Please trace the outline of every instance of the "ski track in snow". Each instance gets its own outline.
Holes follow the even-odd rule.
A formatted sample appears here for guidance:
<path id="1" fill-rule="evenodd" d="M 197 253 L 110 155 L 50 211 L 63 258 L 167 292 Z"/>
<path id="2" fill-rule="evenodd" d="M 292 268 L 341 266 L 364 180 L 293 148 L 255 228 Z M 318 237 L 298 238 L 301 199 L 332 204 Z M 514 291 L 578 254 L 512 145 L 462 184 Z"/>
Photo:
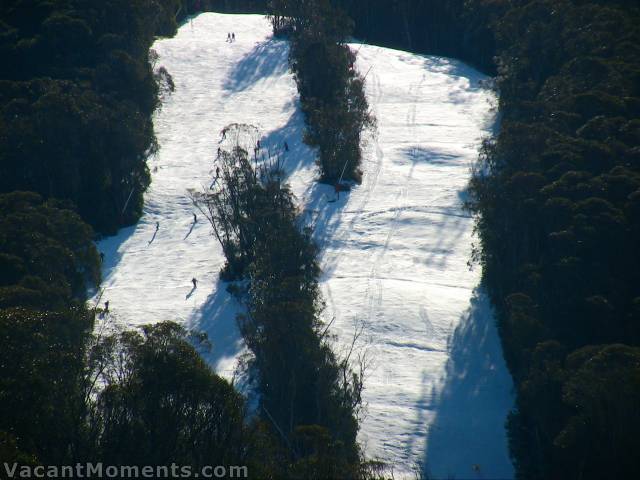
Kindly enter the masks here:
<path id="1" fill-rule="evenodd" d="M 366 380 L 364 398 L 367 408 L 359 438 L 369 456 L 391 461 L 400 476 L 410 475 L 415 468 L 424 468 L 437 478 L 513 478 L 503 422 L 513 404 L 512 383 L 506 370 L 491 308 L 479 286 L 480 272 L 467 267 L 473 240 L 473 220 L 462 208 L 467 183 L 482 137 L 489 135 L 494 124 L 494 95 L 479 85 L 485 77 L 460 61 L 359 44 L 358 69 L 367 75 L 366 91 L 379 128 L 364 141 L 363 183 L 333 202 L 333 188 L 315 183 L 315 153 L 301 142 L 304 125 L 294 82 L 288 70 L 288 43 L 270 38 L 270 26 L 261 15 L 202 14 L 181 27 L 175 38 L 158 40 L 153 46 L 177 86 L 153 119 L 161 151 L 148 162 L 154 179 L 145 197 L 144 213 L 138 224 L 98 243 L 105 255 L 103 291 L 92 302 L 110 301 L 110 314 L 102 320 L 131 327 L 170 319 L 208 333 L 214 349 L 202 354 L 220 374 L 231 378 L 238 356 L 245 351 L 234 320 L 241 307 L 227 292 L 217 276 L 225 260 L 203 217 L 194 222 L 187 190 L 207 187 L 222 127 L 234 122 L 256 125 L 262 133 L 261 145 L 275 149 L 289 143 L 286 168 L 305 221 L 315 227 L 315 238 L 321 248 L 322 288 L 327 306 L 326 319 L 335 318 L 336 351 L 343 351 L 351 340 L 356 319 L 367 325 L 359 346 L 373 361 Z M 224 42 L 228 32 L 236 32 L 236 43 Z M 199 281 L 196 289 L 190 282 L 194 276 Z"/>

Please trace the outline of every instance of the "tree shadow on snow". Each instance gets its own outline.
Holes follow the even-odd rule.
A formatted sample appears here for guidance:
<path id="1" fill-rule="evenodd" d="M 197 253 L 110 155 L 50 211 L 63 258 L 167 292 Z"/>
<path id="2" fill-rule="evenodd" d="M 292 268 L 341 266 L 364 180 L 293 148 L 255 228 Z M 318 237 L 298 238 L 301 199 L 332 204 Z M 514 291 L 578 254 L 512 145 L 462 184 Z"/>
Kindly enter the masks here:
<path id="1" fill-rule="evenodd" d="M 308 185 L 297 200 L 300 209 L 299 220 L 303 226 L 311 227 L 313 232 L 313 238 L 320 249 L 320 254 L 319 262 L 322 266 L 324 275 L 330 274 L 337 263 L 325 255 L 329 242 L 336 241 L 335 233 L 341 225 L 343 209 L 347 203 L 349 192 L 342 192 L 336 197 L 333 186 L 318 183 L 317 151 L 306 145 L 303 140 L 305 126 L 303 114 L 298 103 L 294 112 L 283 127 L 270 132 L 261 139 L 261 144 L 265 150 L 277 151 L 284 154 L 285 181 L 303 170 L 313 172 L 313 180 Z M 286 140 L 289 151 L 283 149 Z"/>
<path id="2" fill-rule="evenodd" d="M 435 229 L 435 233 L 430 237 L 436 240 L 421 260 L 425 265 L 443 270 L 447 267 L 447 263 L 463 235 L 470 230 L 471 214 L 463 209 L 467 188 L 458 191 L 454 202 L 449 205 L 414 207 L 429 214 L 428 220 Z M 434 169 L 444 169 L 452 167 L 459 168 L 462 157 L 458 154 L 451 154 L 433 147 L 426 148 L 415 145 L 401 149 L 402 155 L 412 162 L 412 170 L 419 164 L 425 164 Z"/>
<path id="3" fill-rule="evenodd" d="M 437 72 L 447 75 L 452 83 L 458 82 L 459 80 L 468 81 L 468 85 L 465 90 L 471 92 L 475 92 L 486 87 L 485 83 L 487 79 L 486 75 L 480 72 L 471 66 L 459 60 L 446 57 L 434 56 L 423 55 L 424 68 L 432 72 Z"/>
<path id="4" fill-rule="evenodd" d="M 194 229 L 197 223 L 196 221 L 193 221 L 190 226 L 190 228 L 186 235 L 185 236 L 183 240 L 185 240 L 190 236 Z"/>
<path id="5" fill-rule="evenodd" d="M 508 456 L 505 426 L 507 415 L 513 406 L 513 384 L 504 361 L 493 313 L 487 295 L 481 290 L 474 292 L 469 309 L 465 312 L 448 345 L 450 355 L 437 391 L 422 392 L 427 398 L 420 399 L 419 412 L 425 408 L 435 413 L 435 419 L 428 429 L 423 462 L 425 473 L 431 474 L 428 478 L 451 478 L 512 479 L 514 474 L 513 467 Z"/>
<path id="6" fill-rule="evenodd" d="M 316 152 L 303 142 L 303 138 L 305 125 L 304 115 L 301 110 L 297 99 L 295 108 L 285 125 L 275 130 L 270 131 L 260 139 L 263 156 L 268 152 L 274 155 L 277 153 L 284 156 L 284 168 L 286 177 L 290 177 L 294 173 L 303 168 L 315 168 Z M 288 148 L 288 152 L 285 148 L 285 141 Z"/>
<path id="7" fill-rule="evenodd" d="M 259 43 L 235 65 L 231 70 L 223 85 L 227 95 L 234 93 L 241 92 L 260 80 L 267 77 L 286 72 L 289 68 L 288 63 L 289 46 L 287 41 L 272 39 Z"/>
<path id="8" fill-rule="evenodd" d="M 120 229 L 116 235 L 102 238 L 97 244 L 98 251 L 104 254 L 104 258 L 101 267 L 103 281 L 108 278 L 113 270 L 119 263 L 123 256 L 126 252 L 123 246 L 126 242 L 135 232 L 137 228 L 137 224 L 136 225 Z"/>
<path id="9" fill-rule="evenodd" d="M 196 290 L 196 286 L 192 287 L 191 291 L 186 295 L 185 300 L 187 300 L 191 298 L 195 292 Z"/>
<path id="10" fill-rule="evenodd" d="M 227 292 L 226 283 L 218 279 L 214 289 L 198 312 L 194 316 L 189 323 L 190 328 L 196 331 L 206 333 L 212 345 L 211 350 L 201 353 L 207 362 L 220 374 L 231 374 L 234 372 L 221 372 L 219 367 L 223 361 L 236 356 L 242 349 L 243 341 L 236 323 L 236 315 L 242 311 L 242 307 L 234 297 Z"/>
<path id="11" fill-rule="evenodd" d="M 460 154 L 449 153 L 444 150 L 439 150 L 434 147 L 426 148 L 415 145 L 401 149 L 401 153 L 409 159 L 415 164 L 420 163 L 436 166 L 449 167 L 458 167 L 460 163 L 461 158 Z"/>

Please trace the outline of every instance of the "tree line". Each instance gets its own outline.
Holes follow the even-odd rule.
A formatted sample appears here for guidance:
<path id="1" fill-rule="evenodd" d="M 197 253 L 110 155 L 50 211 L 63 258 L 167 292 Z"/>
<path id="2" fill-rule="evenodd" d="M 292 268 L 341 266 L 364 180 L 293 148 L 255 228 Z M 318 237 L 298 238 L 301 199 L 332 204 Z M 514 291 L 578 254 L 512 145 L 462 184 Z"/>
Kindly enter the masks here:
<path id="1" fill-rule="evenodd" d="M 215 375 L 198 356 L 190 334 L 174 323 L 164 323 L 135 332 L 94 333 L 95 317 L 106 313 L 86 305 L 86 287 L 99 286 L 101 261 L 93 241 L 97 233 L 113 233 L 119 226 L 134 222 L 141 213 L 143 191 L 150 181 L 144 158 L 156 149 L 150 116 L 157 103 L 158 86 L 149 66 L 149 48 L 155 35 L 174 35 L 184 5 L 179 1 L 113 0 L 103 2 L 12 0 L 0 4 L 0 56 L 4 64 L 0 78 L 0 353 L 0 461 L 28 465 L 64 465 L 101 461 L 108 464 L 165 465 L 175 462 L 190 465 L 261 465 L 262 459 L 251 460 L 252 442 L 260 438 L 245 421 L 244 401 L 229 383 Z"/>
<path id="2" fill-rule="evenodd" d="M 360 182 L 362 177 L 360 168 L 361 156 L 361 137 L 364 129 L 375 126 L 375 120 L 370 112 L 364 91 L 364 77 L 355 69 L 356 53 L 345 43 L 352 30 L 352 22 L 345 11 L 329 0 L 314 0 L 307 2 L 283 0 L 272 0 L 267 4 L 275 35 L 286 35 L 291 41 L 290 65 L 296 81 L 307 126 L 304 139 L 310 145 L 318 148 L 321 181 L 334 184 L 343 180 Z"/>
<path id="3" fill-rule="evenodd" d="M 193 202 L 208 219 L 226 257 L 226 263 L 221 272 L 221 278 L 237 281 L 232 289 L 242 300 L 247 310 L 236 319 L 251 356 L 245 363 L 245 372 L 254 379 L 260 393 L 260 416 L 276 442 L 272 461 L 279 466 L 277 478 L 370 478 L 375 472 L 374 464 L 365 462 L 356 439 L 363 381 L 361 370 L 353 372 L 350 358 L 339 359 L 332 351 L 328 327 L 321 319 L 323 304 L 318 285 L 317 249 L 312 240 L 310 230 L 300 225 L 292 193 L 284 182 L 283 152 L 263 160 L 255 127 L 235 124 L 225 128 L 229 137 L 239 140 L 220 150 L 217 159 L 217 174 L 210 189 L 192 195 Z"/>
<path id="4" fill-rule="evenodd" d="M 501 117 L 500 134 L 485 143 L 472 185 L 473 199 L 469 206 L 478 216 L 477 228 L 481 241 L 474 258 L 482 265 L 486 284 L 498 313 L 498 324 L 507 362 L 517 387 L 516 407 L 508 420 L 510 447 L 519 478 L 547 479 L 625 477 L 638 476 L 640 418 L 636 406 L 640 401 L 640 252 L 640 159 L 638 155 L 640 104 L 640 11 L 636 2 L 625 0 L 416 1 L 346 1 L 339 2 L 355 20 L 355 33 L 370 41 L 431 53 L 457 56 L 497 76 Z"/>
<path id="5" fill-rule="evenodd" d="M 138 1 L 107 2 L 12 0 L 0 4 L 0 53 L 4 67 L 0 79 L 0 285 L 0 458 L 28 463 L 66 463 L 99 455 L 107 461 L 164 461 L 170 449 L 187 462 L 254 464 L 257 473 L 283 472 L 282 466 L 265 463 L 264 457 L 289 460 L 287 474 L 309 474 L 311 464 L 330 469 L 336 449 L 342 465 L 355 465 L 354 422 L 334 431 L 338 419 L 348 420 L 350 390 L 335 390 L 327 397 L 312 387 L 315 406 L 281 406 L 278 399 L 303 395 L 300 374 L 315 365 L 326 365 L 311 377 L 331 386 L 345 370 L 324 346 L 316 321 L 321 302 L 314 287 L 315 260 L 304 232 L 292 232 L 289 213 L 275 219 L 292 245 L 273 246 L 253 239 L 269 256 L 238 253 L 237 274 L 251 279 L 242 329 L 254 354 L 259 382 L 270 385 L 273 380 L 259 365 L 288 365 L 291 357 L 280 351 L 283 332 L 293 328 L 308 361 L 270 389 L 261 421 L 249 426 L 238 421 L 245 407 L 230 385 L 213 374 L 192 351 L 187 333 L 172 323 L 97 339 L 91 335 L 95 312 L 84 306 L 84 284 L 99 281 L 99 258 L 91 241 L 94 230 L 107 233 L 138 218 L 149 176 L 143 158 L 156 147 L 149 117 L 157 101 L 157 88 L 148 65 L 148 49 L 155 34 L 172 34 L 178 21 L 217 2 Z M 640 168 L 638 8 L 631 0 L 453 0 L 449 2 L 407 0 L 317 2 L 298 19 L 305 37 L 292 61 L 301 91 L 309 98 L 308 117 L 320 111 L 317 133 L 331 116 L 331 100 L 322 100 L 324 84 L 314 83 L 312 52 L 317 52 L 340 79 L 326 89 L 357 87 L 359 80 L 343 69 L 350 66 L 350 53 L 340 46 L 349 25 L 313 15 L 340 8 L 354 18 L 354 33 L 367 41 L 462 58 L 497 75 L 502 116 L 501 133 L 482 150 L 482 164 L 472 184 L 482 247 L 475 253 L 494 304 L 507 361 L 517 385 L 517 405 L 508 422 L 511 452 L 520 478 L 592 478 L 637 475 L 640 379 L 639 282 Z M 258 188 L 253 192 L 289 205 L 285 189 L 270 197 Z M 336 178 L 329 145 L 326 179 Z M 296 287 L 270 290 L 273 271 L 278 284 Z M 199 438 L 200 428 L 220 436 Z M 171 373 L 163 383 L 160 368 Z M 291 327 L 286 319 L 302 319 Z M 252 463 L 251 451 L 262 456 Z M 356 158 L 348 148 L 344 158 Z"/>
<path id="6" fill-rule="evenodd" d="M 507 362 L 517 387 L 516 407 L 508 420 L 509 445 L 519 478 L 594 478 L 639 476 L 637 436 L 640 426 L 636 405 L 640 402 L 640 252 L 640 161 L 638 156 L 640 105 L 640 9 L 634 0 L 450 0 L 334 0 L 333 6 L 344 9 L 354 21 L 354 34 L 371 43 L 460 58 L 496 76 L 501 116 L 500 134 L 485 143 L 471 187 L 473 199 L 468 206 L 478 215 L 477 228 L 481 242 L 473 255 L 483 268 L 483 277 L 498 313 L 498 324 Z"/>
<path id="7" fill-rule="evenodd" d="M 640 143 L 640 62 L 639 9 L 628 2 L 565 1 L 557 2 L 537 0 L 510 5 L 492 24 L 497 50 L 498 85 L 503 119 L 498 137 L 485 145 L 481 160 L 489 175 L 478 174 L 472 184 L 482 245 L 479 257 L 493 298 L 500 311 L 500 328 L 506 357 L 518 388 L 516 407 L 508 422 L 511 449 L 521 478 L 576 478 L 631 477 L 640 474 L 640 466 L 633 460 L 640 452 L 637 437 L 640 420 L 633 405 L 640 401 L 640 251 L 640 164 L 637 147 Z"/>
<path id="8" fill-rule="evenodd" d="M 8 0 L 0 5 L 0 57 L 4 66 L 0 78 L 0 192 L 33 191 L 45 197 L 72 200 L 83 219 L 101 233 L 113 234 L 120 226 L 134 223 L 142 212 L 142 196 L 150 181 L 145 159 L 157 149 L 150 116 L 158 104 L 158 89 L 149 61 L 149 49 L 156 35 L 171 35 L 175 34 L 181 0 L 151 0 L 88 2 L 80 0 L 45 1 L 37 0 Z"/>
<path id="9" fill-rule="evenodd" d="M 239 322 L 254 356 L 250 367 L 265 394 L 259 417 L 248 418 L 245 402 L 230 383 L 216 375 L 202 360 L 193 345 L 207 346 L 207 340 L 169 321 L 131 331 L 96 331 L 96 318 L 107 321 L 109 313 L 86 304 L 86 286 L 99 286 L 101 260 L 92 241 L 98 233 L 109 233 L 138 217 L 148 177 L 144 158 L 156 148 L 149 118 L 157 103 L 158 79 L 172 87 L 167 71 L 154 79 L 149 64 L 155 60 L 148 49 L 155 34 L 173 34 L 177 23 L 193 12 L 197 2 L 107 2 L 100 5 L 78 1 L 56 3 L 19 1 L 2 4 L 2 55 L 15 62 L 2 81 L 2 146 L 3 192 L 0 198 L 0 461 L 25 465 L 70 465 L 88 462 L 134 466 L 182 464 L 197 468 L 204 465 L 247 466 L 251 478 L 373 478 L 379 466 L 363 461 L 356 440 L 361 377 L 352 373 L 346 360 L 335 358 L 319 314 L 323 305 L 318 293 L 315 249 L 307 233 L 298 231 L 290 191 L 269 180 L 267 192 L 255 185 L 249 190 L 267 203 L 250 218 L 266 215 L 254 240 L 269 256 L 244 256 L 236 274 L 256 278 L 247 292 L 247 315 Z M 47 58 L 49 34 L 60 35 L 54 58 Z"/>

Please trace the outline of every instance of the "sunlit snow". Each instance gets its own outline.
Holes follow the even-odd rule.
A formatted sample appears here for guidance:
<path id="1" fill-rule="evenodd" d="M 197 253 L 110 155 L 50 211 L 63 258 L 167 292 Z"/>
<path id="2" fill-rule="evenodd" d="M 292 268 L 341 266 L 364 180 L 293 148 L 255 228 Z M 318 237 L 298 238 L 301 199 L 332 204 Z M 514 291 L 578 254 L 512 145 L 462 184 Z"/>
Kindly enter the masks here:
<path id="1" fill-rule="evenodd" d="M 302 143 L 303 117 L 299 110 L 295 84 L 288 69 L 288 43 L 271 38 L 269 24 L 262 16 L 207 13 L 184 24 L 175 38 L 158 40 L 153 47 L 177 86 L 153 119 L 161 151 L 148 161 L 154 179 L 145 197 L 144 213 L 138 224 L 98 243 L 105 256 L 100 303 L 108 300 L 110 313 L 101 320 L 130 327 L 170 319 L 208 333 L 214 348 L 204 355 L 221 375 L 232 376 L 237 357 L 244 349 L 233 318 L 241 308 L 217 278 L 224 259 L 208 225 L 200 215 L 196 223 L 187 190 L 207 188 L 222 127 L 233 122 L 253 124 L 262 131 L 262 147 L 280 150 L 286 140 L 289 148 L 286 167 L 305 222 L 315 227 L 315 238 L 321 248 L 322 288 L 327 307 L 324 315 L 337 336 L 336 351 L 343 351 L 351 341 L 355 323 L 365 325 L 358 346 L 371 360 L 364 398 L 367 406 L 360 437 L 368 455 L 393 462 L 397 474 L 408 475 L 422 464 L 436 478 L 512 478 L 513 469 L 508 457 L 504 422 L 513 402 L 511 380 L 506 370 L 492 312 L 485 295 L 479 290 L 480 270 L 468 266 L 473 241 L 473 220 L 462 208 L 470 172 L 482 138 L 490 134 L 495 123 L 495 96 L 481 84 L 485 77 L 462 62 L 366 45 L 350 45 L 359 52 L 358 69 L 365 75 L 368 100 L 379 125 L 364 141 L 363 184 L 336 199 L 332 188 L 316 183 L 315 153 Z M 228 32 L 235 32 L 236 43 L 225 42 Z"/>

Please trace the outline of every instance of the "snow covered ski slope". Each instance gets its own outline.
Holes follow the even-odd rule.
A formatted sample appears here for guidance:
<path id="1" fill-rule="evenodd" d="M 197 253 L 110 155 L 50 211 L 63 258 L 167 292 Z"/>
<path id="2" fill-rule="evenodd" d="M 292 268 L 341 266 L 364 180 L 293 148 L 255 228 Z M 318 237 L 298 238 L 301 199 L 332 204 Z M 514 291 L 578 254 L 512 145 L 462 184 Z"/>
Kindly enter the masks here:
<path id="1" fill-rule="evenodd" d="M 214 346 L 207 358 L 220 373 L 230 376 L 242 344 L 233 319 L 240 308 L 217 278 L 224 257 L 202 218 L 195 223 L 187 189 L 206 187 L 222 127 L 233 122 L 254 124 L 264 133 L 260 144 L 276 148 L 287 140 L 289 180 L 320 246 L 327 319 L 336 318 L 333 325 L 338 351 L 350 341 L 355 320 L 366 324 L 361 343 L 373 361 L 366 383 L 365 400 L 369 405 L 360 436 L 368 454 L 393 462 L 397 473 L 408 474 L 421 462 L 437 478 L 512 478 L 513 470 L 508 458 L 504 422 L 512 404 L 511 381 L 504 364 L 491 309 L 479 286 L 480 272 L 467 267 L 471 251 L 473 221 L 462 208 L 469 171 L 482 137 L 488 135 L 493 125 L 493 94 L 479 85 L 484 76 L 460 62 L 365 45 L 352 45 L 359 50 L 358 69 L 367 73 L 367 94 L 379 128 L 364 145 L 364 183 L 335 201 L 333 190 L 315 182 L 314 153 L 302 143 L 303 119 L 298 107 L 296 88 L 288 70 L 286 42 L 271 39 L 269 25 L 262 16 L 202 14 L 183 26 L 176 37 L 155 42 L 160 66 L 166 66 L 177 87 L 153 120 L 161 150 L 149 163 L 154 175 L 141 222 L 98 244 L 105 257 L 102 301 L 111 302 L 108 319 L 128 326 L 173 319 L 207 332 Z M 236 43 L 225 42 L 228 32 L 235 32 Z"/>

